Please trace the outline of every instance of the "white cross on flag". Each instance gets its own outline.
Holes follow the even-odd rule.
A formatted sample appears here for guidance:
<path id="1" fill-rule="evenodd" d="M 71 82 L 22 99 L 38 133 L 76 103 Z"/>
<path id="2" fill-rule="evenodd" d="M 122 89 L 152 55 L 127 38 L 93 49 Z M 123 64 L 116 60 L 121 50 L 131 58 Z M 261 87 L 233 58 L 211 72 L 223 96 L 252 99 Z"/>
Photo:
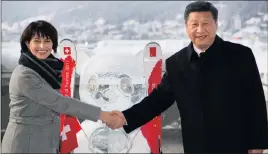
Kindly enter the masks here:
<path id="1" fill-rule="evenodd" d="M 70 130 L 70 125 L 65 125 L 63 128 L 62 132 L 61 130 L 61 140 L 63 141 L 67 140 L 67 134 L 71 129 Z"/>

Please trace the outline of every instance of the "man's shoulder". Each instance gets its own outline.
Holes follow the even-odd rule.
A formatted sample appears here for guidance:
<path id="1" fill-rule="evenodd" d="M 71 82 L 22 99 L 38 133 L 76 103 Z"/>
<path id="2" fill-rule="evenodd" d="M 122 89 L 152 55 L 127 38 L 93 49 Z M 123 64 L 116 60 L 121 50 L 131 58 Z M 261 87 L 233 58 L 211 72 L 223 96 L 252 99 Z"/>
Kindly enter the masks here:
<path id="1" fill-rule="evenodd" d="M 227 51 L 236 51 L 236 53 L 239 53 L 251 51 L 251 48 L 242 44 L 229 41 L 226 41 L 226 39 L 223 43 L 224 48 L 230 49 L 232 49 Z"/>
<path id="2" fill-rule="evenodd" d="M 187 54 L 187 47 L 184 47 L 184 48 L 176 52 L 166 59 L 166 61 L 173 61 L 176 60 L 174 61 L 181 59 L 181 58 L 185 58 L 185 57 Z"/>
<path id="3" fill-rule="evenodd" d="M 244 65 L 249 61 L 255 58 L 255 57 L 251 48 L 247 46 L 242 44 L 229 41 L 224 41 L 222 46 L 223 48 L 223 50 L 226 54 L 227 55 L 224 57 L 228 57 L 238 62 L 237 59 L 239 59 L 239 64 L 243 64 Z"/>

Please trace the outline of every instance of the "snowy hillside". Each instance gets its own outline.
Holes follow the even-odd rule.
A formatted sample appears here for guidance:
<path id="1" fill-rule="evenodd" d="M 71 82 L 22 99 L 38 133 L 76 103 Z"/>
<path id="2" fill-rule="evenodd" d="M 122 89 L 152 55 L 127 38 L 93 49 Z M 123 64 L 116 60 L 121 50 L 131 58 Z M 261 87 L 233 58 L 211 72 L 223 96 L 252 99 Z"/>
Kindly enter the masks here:
<path id="1" fill-rule="evenodd" d="M 51 1 L 26 1 L 22 2 L 8 1 L 2 1 L 2 25 L 3 41 L 18 41 L 22 31 L 28 23 L 34 20 L 41 19 L 51 21 L 59 30 L 59 34 L 61 38 L 65 37 L 69 37 L 79 42 L 94 42 L 105 39 L 174 39 L 184 37 L 186 37 L 184 26 L 183 13 L 186 5 L 190 3 L 189 1 L 184 2 L 182 1 L 159 1 L 155 2 L 151 1 L 121 1 L 117 2 L 107 1 L 82 1 L 78 2 L 70 1 L 55 2 Z M 222 2 L 212 1 L 219 10 L 219 17 L 220 33 L 225 32 L 234 33 L 239 32 L 236 30 L 245 27 L 249 24 L 254 24 L 261 30 L 260 28 L 267 28 L 267 5 L 265 1 L 259 2 L 254 1 Z"/>

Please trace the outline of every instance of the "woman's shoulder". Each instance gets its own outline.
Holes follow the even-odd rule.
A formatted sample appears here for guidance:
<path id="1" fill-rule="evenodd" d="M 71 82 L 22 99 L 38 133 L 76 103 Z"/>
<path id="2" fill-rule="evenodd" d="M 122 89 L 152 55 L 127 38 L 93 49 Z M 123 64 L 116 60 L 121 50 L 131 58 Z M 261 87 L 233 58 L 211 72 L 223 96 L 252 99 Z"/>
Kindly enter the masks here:
<path id="1" fill-rule="evenodd" d="M 44 82 L 42 80 L 41 78 L 36 72 L 29 68 L 22 65 L 18 65 L 13 71 L 10 79 L 9 86 L 10 92 L 14 93 L 15 94 L 20 94 L 24 89 L 24 91 L 30 88 L 40 84 Z"/>
<path id="2" fill-rule="evenodd" d="M 36 72 L 30 68 L 27 67 L 22 65 L 17 65 L 19 66 L 16 66 L 12 73 L 11 78 L 11 79 L 27 77 L 28 76 L 40 78 L 37 72 Z"/>
<path id="3" fill-rule="evenodd" d="M 21 74 L 25 74 L 29 73 L 33 74 L 37 74 L 35 71 L 30 68 L 23 65 L 19 65 L 14 68 L 16 69 L 14 69 L 12 74 L 19 74 L 17 75 Z"/>

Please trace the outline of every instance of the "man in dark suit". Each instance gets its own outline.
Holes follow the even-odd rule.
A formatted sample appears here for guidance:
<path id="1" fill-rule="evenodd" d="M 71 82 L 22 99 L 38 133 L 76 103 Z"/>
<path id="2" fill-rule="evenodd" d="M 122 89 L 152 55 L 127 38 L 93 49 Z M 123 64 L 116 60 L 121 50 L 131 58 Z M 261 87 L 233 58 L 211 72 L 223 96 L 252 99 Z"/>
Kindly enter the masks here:
<path id="1" fill-rule="evenodd" d="M 185 153 L 262 153 L 263 149 L 268 149 L 268 130 L 266 106 L 263 88 L 254 56 L 250 48 L 242 45 L 225 41 L 216 35 L 217 27 L 218 11 L 210 2 L 195 2 L 188 5 L 185 12 L 185 20 L 186 30 L 191 41 L 189 45 L 173 55 L 166 60 L 166 71 L 159 86 L 148 96 L 144 98 L 141 102 L 122 112 L 114 111 L 113 114 L 121 117 L 117 124 L 113 123 L 107 123 L 109 127 L 116 128 L 120 127 L 127 122 L 123 129 L 128 133 L 145 124 L 160 114 L 171 106 L 176 100 L 181 118 L 183 142 Z"/>

